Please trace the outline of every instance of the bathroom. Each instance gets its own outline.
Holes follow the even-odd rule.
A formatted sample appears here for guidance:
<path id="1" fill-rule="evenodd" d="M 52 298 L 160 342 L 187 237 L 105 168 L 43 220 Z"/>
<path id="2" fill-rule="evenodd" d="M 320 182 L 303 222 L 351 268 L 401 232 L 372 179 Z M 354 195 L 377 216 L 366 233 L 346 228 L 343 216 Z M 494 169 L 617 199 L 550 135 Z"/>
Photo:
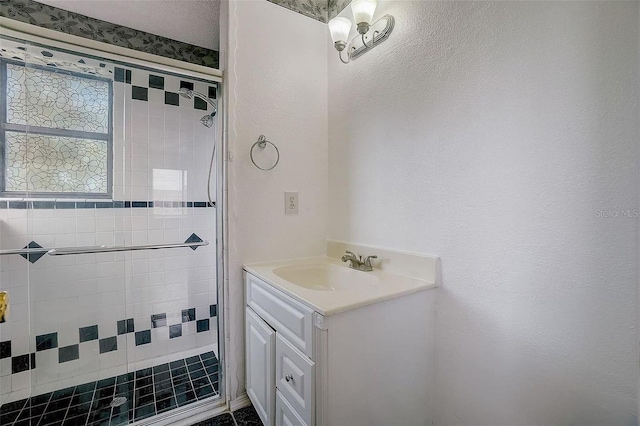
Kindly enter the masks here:
<path id="1" fill-rule="evenodd" d="M 415 403 L 388 395 L 400 395 L 389 388 L 372 388 L 343 402 L 355 410 L 361 400 L 422 411 L 421 425 L 629 425 L 638 423 L 638 208 L 640 208 L 640 152 L 638 151 L 639 4 L 635 1 L 547 2 L 378 1 L 373 20 L 392 15 L 394 24 L 387 38 L 362 55 L 343 64 L 348 52 L 337 52 L 326 22 L 339 15 L 354 22 L 349 39 L 359 42 L 349 1 L 0 1 L 1 47 L 76 65 L 80 59 L 112 90 L 112 154 L 101 157 L 112 172 L 107 193 L 97 199 L 5 196 L 0 200 L 0 250 L 21 249 L 33 241 L 42 247 L 26 254 L 0 256 L 0 291 L 8 291 L 9 307 L 5 323 L 0 323 L 0 343 L 11 341 L 11 355 L 0 359 L 0 394 L 4 416 L 12 402 L 198 357 L 211 386 L 184 405 L 142 410 L 136 419 L 136 401 L 125 401 L 130 417 L 95 418 L 86 424 L 222 424 L 258 421 L 247 396 L 246 314 L 246 266 L 289 259 L 342 256 L 348 244 L 356 254 L 378 255 L 371 274 L 387 269 L 392 258 L 406 253 L 433 260 L 424 308 L 410 314 L 428 317 L 424 325 L 429 344 L 408 346 L 411 359 L 425 359 L 423 393 L 427 396 Z M 52 256 L 43 249 L 87 246 L 183 245 L 181 248 Z M 392 345 L 378 345 L 372 352 L 378 363 L 363 381 L 392 376 L 403 368 Z M 21 407 L 19 424 L 73 424 L 71 415 L 56 423 L 42 422 L 37 411 Z M 352 417 L 348 424 L 413 425 L 400 413 L 397 421 Z M 396 328 L 395 335 L 408 335 L 416 320 L 384 315 L 383 321 L 406 321 L 407 330 Z M 199 123 L 217 109 L 211 128 Z M 292 193 L 297 213 L 285 214 Z M 2 51 L 3 61 L 15 65 L 21 62 Z M 315 416 L 310 423 L 340 425 Z M 6 105 L 2 134 L 19 129 L 6 126 Z M 135 44 L 140 33 L 154 42 Z"/>

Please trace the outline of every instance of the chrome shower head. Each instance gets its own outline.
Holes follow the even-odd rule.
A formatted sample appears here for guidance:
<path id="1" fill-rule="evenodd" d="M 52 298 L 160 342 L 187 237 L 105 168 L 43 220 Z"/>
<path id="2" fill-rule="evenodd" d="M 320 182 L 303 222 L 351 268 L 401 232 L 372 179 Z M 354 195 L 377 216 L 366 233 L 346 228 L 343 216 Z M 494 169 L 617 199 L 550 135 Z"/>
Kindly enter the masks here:
<path id="1" fill-rule="evenodd" d="M 209 129 L 214 123 L 214 118 L 217 113 L 217 102 L 213 101 L 212 100 L 207 98 L 206 101 L 212 106 L 213 110 L 211 113 L 206 115 L 201 118 L 200 122 Z"/>
<path id="2" fill-rule="evenodd" d="M 187 99 L 192 99 L 194 94 L 192 90 L 185 87 L 181 87 L 179 90 L 179 95 Z"/>
<path id="3" fill-rule="evenodd" d="M 214 123 L 214 118 L 213 118 L 216 112 L 215 111 L 211 113 L 211 114 L 203 116 L 200 120 L 201 123 L 208 128 L 211 128 Z"/>
<path id="4" fill-rule="evenodd" d="M 202 124 L 208 128 L 212 127 L 214 121 L 213 117 L 217 114 L 217 102 L 213 100 L 201 93 L 187 88 L 183 87 L 179 89 L 179 95 L 187 99 L 192 99 L 196 97 L 202 100 L 211 106 L 213 110 L 210 114 L 203 116 L 200 121 Z"/>

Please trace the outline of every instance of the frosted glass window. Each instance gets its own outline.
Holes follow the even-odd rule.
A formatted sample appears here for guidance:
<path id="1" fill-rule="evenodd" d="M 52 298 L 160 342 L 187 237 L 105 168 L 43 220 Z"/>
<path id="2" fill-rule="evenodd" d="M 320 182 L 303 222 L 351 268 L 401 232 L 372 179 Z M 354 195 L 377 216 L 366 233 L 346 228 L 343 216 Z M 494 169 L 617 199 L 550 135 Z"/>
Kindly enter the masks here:
<path id="1" fill-rule="evenodd" d="M 5 113 L 0 124 L 1 137 L 4 141 L 2 155 L 2 193 L 6 196 L 109 197 L 111 193 L 112 167 L 111 151 L 112 147 L 111 114 L 112 82 L 103 78 L 24 64 L 18 62 L 1 60 L 0 70 L 5 76 L 3 88 L 0 94 Z"/>
<path id="2" fill-rule="evenodd" d="M 26 67 L 22 65 L 7 64 L 7 123 L 81 131 L 104 133 L 108 133 L 109 103 L 109 85 L 107 81 L 76 76 L 66 72 L 51 72 L 43 69 Z"/>
<path id="3" fill-rule="evenodd" d="M 7 164 L 5 171 L 6 191 L 13 191 L 22 192 L 27 191 L 34 192 L 107 193 L 107 175 L 108 159 L 107 142 L 103 140 L 84 139 L 13 132 L 5 132 L 5 149 Z"/>

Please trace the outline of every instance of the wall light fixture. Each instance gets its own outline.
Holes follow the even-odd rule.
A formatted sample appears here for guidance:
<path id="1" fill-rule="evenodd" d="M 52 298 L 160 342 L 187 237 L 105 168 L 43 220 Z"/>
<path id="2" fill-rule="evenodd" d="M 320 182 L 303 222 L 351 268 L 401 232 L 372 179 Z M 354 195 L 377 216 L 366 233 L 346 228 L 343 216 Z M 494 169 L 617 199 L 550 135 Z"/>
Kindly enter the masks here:
<path id="1" fill-rule="evenodd" d="M 376 0 L 353 0 L 350 4 L 359 35 L 347 41 L 353 23 L 348 19 L 344 17 L 337 17 L 329 21 L 328 25 L 334 45 L 339 54 L 340 60 L 345 64 L 365 53 L 388 38 L 393 29 L 395 21 L 392 15 L 385 15 L 381 18 L 372 24 L 373 17 L 377 4 Z M 344 59 L 342 53 L 346 49 L 347 59 Z"/>

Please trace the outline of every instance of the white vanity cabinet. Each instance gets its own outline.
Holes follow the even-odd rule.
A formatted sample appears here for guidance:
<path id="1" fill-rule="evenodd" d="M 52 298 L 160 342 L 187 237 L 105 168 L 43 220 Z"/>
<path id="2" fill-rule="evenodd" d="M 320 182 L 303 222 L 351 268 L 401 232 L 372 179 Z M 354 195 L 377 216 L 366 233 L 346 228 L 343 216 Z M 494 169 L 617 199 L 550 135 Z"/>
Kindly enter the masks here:
<path id="1" fill-rule="evenodd" d="M 248 395 L 264 424 L 273 424 L 273 418 L 275 411 L 275 342 L 275 331 L 251 310 L 246 309 L 246 350 L 247 358 L 246 363 L 247 367 L 246 376 L 247 383 L 246 387 Z"/>
<path id="2" fill-rule="evenodd" d="M 432 362 L 431 351 L 433 312 L 431 296 L 428 290 L 420 291 L 330 315 L 324 315 L 305 303 L 250 272 L 245 272 L 246 296 L 246 385 L 247 393 L 265 426 L 338 426 L 401 425 L 414 426 L 431 424 L 429 385 L 432 381 L 430 366 Z"/>
<path id="3" fill-rule="evenodd" d="M 260 417 L 265 425 L 284 424 L 303 424 L 309 426 L 314 425 L 315 362 L 313 360 L 313 317 L 314 311 L 293 299 L 251 274 L 246 274 L 246 290 L 247 300 L 246 319 L 247 393 Z M 281 401 L 277 404 L 276 397 Z"/>

